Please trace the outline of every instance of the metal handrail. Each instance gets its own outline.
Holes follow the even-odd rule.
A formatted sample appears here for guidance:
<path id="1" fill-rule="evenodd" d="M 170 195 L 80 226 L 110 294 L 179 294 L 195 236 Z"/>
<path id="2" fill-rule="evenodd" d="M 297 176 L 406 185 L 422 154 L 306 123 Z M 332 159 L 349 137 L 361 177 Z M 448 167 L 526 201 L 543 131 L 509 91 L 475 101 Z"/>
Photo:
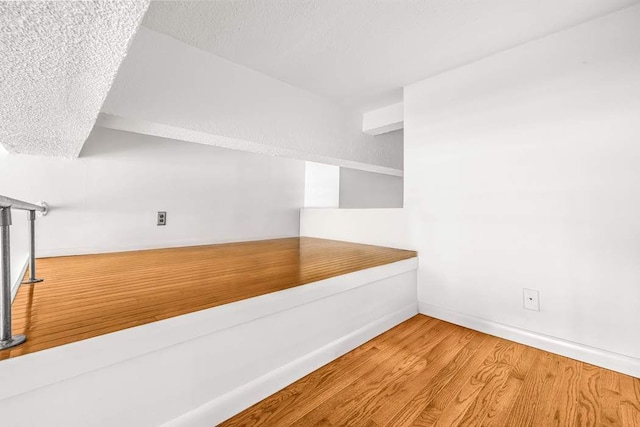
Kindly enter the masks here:
<path id="1" fill-rule="evenodd" d="M 0 196 L 0 246 L 2 250 L 2 256 L 0 262 L 0 350 L 7 349 L 23 343 L 27 338 L 23 335 L 12 335 L 11 298 L 11 279 L 10 256 L 10 227 L 12 224 L 11 209 L 19 209 L 28 211 L 30 246 L 30 278 L 22 283 L 35 283 L 43 281 L 35 278 L 35 226 L 36 212 L 46 215 L 48 211 L 46 203 L 33 204 L 3 196 Z"/>
<path id="2" fill-rule="evenodd" d="M 41 213 L 46 214 L 47 210 L 47 205 L 41 202 L 38 204 L 33 204 L 19 200 L 0 195 L 0 208 L 8 207 L 16 209 L 41 212 Z"/>

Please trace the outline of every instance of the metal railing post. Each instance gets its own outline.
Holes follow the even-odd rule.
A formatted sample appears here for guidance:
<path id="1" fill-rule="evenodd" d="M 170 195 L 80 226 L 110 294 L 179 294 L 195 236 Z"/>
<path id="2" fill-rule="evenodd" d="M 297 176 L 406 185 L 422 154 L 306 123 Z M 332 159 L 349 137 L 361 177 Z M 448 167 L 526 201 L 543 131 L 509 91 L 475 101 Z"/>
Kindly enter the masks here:
<path id="1" fill-rule="evenodd" d="M 0 243 L 2 250 L 2 256 L 0 262 L 1 266 L 0 301 L 0 350 L 8 349 L 23 343 L 27 338 L 23 335 L 12 336 L 11 297 L 11 279 L 10 256 L 10 239 L 11 211 L 11 207 L 0 207 Z"/>
<path id="2" fill-rule="evenodd" d="M 30 275 L 29 279 L 23 281 L 22 284 L 29 284 L 38 283 L 43 281 L 43 279 L 37 279 L 36 276 L 35 246 L 35 228 L 36 210 L 31 210 L 27 212 L 29 224 L 30 253 L 30 257 L 29 266 Z"/>

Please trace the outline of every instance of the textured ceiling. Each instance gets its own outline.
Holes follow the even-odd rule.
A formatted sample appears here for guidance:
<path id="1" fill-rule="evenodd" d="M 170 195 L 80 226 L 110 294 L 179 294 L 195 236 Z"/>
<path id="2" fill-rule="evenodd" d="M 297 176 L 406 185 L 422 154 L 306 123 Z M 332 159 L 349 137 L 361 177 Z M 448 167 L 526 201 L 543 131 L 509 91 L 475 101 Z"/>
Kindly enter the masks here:
<path id="1" fill-rule="evenodd" d="M 152 29 L 170 35 L 191 45 L 249 67 L 286 82 L 331 98 L 348 106 L 364 109 L 399 100 L 402 86 L 528 41 L 622 8 L 638 0 L 342 0 L 216 0 L 208 2 L 152 2 L 143 24 Z"/>
<path id="2" fill-rule="evenodd" d="M 126 53 L 129 42 L 141 21 L 148 4 L 148 0 L 135 1 L 25 2 L 1 1 L 0 9 L 0 142 L 8 152 L 68 157 L 76 157 L 92 128 L 119 66 Z"/>

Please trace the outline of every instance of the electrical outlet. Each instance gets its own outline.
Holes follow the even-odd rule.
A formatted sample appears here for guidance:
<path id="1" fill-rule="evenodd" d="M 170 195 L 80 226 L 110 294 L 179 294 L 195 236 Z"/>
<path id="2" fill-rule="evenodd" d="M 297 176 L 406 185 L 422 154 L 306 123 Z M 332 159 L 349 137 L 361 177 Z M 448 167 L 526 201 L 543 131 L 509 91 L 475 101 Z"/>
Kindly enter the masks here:
<path id="1" fill-rule="evenodd" d="M 158 226 L 162 226 L 166 225 L 167 213 L 164 211 L 158 211 L 157 214 L 157 224 Z"/>
<path id="2" fill-rule="evenodd" d="M 536 311 L 540 311 L 539 298 L 539 291 L 525 288 L 523 291 L 523 305 L 525 309 Z"/>

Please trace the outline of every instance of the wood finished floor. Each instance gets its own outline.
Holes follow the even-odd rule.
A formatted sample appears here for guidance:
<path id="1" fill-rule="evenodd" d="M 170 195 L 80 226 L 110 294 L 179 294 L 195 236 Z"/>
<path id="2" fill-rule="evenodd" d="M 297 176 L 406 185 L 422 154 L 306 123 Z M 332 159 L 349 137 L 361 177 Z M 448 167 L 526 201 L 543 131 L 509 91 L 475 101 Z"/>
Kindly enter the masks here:
<path id="1" fill-rule="evenodd" d="M 221 425 L 226 427 L 237 426 L 454 426 L 640 426 L 640 379 L 617 373 L 421 315 L 418 315 L 341 357 L 246 410 Z"/>
<path id="2" fill-rule="evenodd" d="M 0 352 L 0 360 L 18 356 L 160 320 L 278 291 L 361 270 L 415 257 L 415 252 L 374 246 L 310 238 L 281 239 L 180 248 L 80 256 L 39 259 L 37 265 L 37 275 L 46 281 L 33 285 L 22 285 L 13 304 L 13 334 L 27 334 L 27 342 L 21 346 Z"/>

